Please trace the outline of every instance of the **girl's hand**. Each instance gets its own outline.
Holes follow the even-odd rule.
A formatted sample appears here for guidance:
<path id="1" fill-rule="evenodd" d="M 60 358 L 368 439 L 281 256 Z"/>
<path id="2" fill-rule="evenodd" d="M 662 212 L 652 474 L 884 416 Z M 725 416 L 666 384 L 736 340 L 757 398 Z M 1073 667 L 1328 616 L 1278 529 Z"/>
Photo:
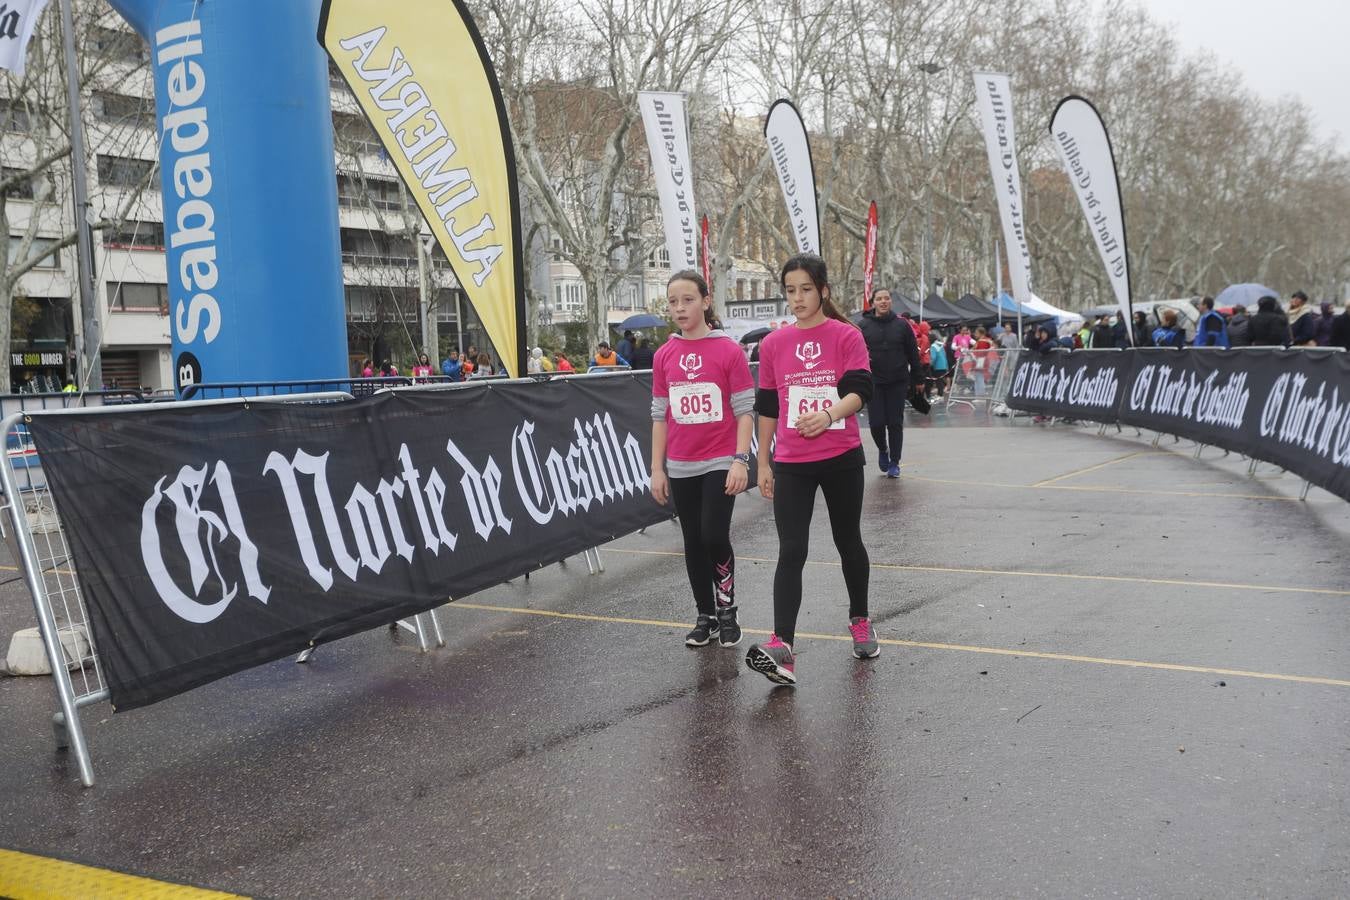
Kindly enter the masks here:
<path id="1" fill-rule="evenodd" d="M 748 483 L 748 468 L 739 461 L 733 461 L 726 478 L 725 487 L 725 494 L 729 496 L 738 494 L 746 490 Z"/>
<path id="2" fill-rule="evenodd" d="M 772 500 L 774 496 L 774 478 L 771 467 L 761 462 L 757 481 L 760 494 L 763 499 Z"/>
<path id="3" fill-rule="evenodd" d="M 656 503 L 665 506 L 669 497 L 669 480 L 664 470 L 656 470 L 652 472 L 651 481 L 651 490 L 652 496 Z"/>
<path id="4" fill-rule="evenodd" d="M 823 411 L 804 415 L 798 417 L 796 424 L 797 431 L 802 437 L 810 439 L 818 437 L 829 429 L 834 420 L 829 412 Z"/>

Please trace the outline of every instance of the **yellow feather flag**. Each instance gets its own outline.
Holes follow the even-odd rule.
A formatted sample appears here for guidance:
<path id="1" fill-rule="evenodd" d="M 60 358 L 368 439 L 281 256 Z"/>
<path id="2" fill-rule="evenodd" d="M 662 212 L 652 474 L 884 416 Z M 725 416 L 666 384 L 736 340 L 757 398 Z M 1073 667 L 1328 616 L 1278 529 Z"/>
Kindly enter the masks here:
<path id="1" fill-rule="evenodd" d="M 523 260 L 520 255 L 520 215 L 514 154 L 507 123 L 505 106 L 487 50 L 464 4 L 458 0 L 324 0 L 318 38 L 348 84 L 434 234 L 508 372 L 523 377 L 525 360 Z"/>

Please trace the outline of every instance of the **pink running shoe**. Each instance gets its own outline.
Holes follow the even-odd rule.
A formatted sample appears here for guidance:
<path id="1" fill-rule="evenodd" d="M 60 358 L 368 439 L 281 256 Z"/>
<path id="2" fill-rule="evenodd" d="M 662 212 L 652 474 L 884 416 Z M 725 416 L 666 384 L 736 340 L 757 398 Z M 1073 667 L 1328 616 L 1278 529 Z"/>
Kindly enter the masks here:
<path id="1" fill-rule="evenodd" d="M 854 657 L 861 659 L 869 659 L 879 656 L 880 648 L 876 632 L 869 619 L 865 617 L 855 617 L 850 619 L 849 629 L 852 637 Z"/>
<path id="2" fill-rule="evenodd" d="M 774 633 L 766 643 L 753 645 L 747 653 L 745 662 L 749 668 L 762 674 L 771 681 L 777 684 L 795 686 L 797 682 L 795 674 L 795 658 L 791 647 Z"/>

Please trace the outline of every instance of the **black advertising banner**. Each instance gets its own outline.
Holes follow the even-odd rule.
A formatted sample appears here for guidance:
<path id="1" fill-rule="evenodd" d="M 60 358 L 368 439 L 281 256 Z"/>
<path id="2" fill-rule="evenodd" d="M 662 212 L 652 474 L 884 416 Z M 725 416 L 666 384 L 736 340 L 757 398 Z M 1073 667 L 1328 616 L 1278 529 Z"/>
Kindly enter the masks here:
<path id="1" fill-rule="evenodd" d="M 218 405 L 32 416 L 30 425 L 66 529 L 115 708 L 132 709 L 302 649 L 441 605 L 670 517 L 649 495 L 650 379 L 649 373 L 482 385 L 442 391 L 408 390 L 343 403 Z"/>
<path id="2" fill-rule="evenodd" d="M 1057 350 L 1044 354 L 1023 352 L 1019 355 L 1006 402 L 1010 407 L 1049 416 L 1097 421 L 1115 422 L 1118 414 L 1118 403 L 1129 362 L 1128 356 L 1122 351 L 1100 352 L 1070 352 Z"/>
<path id="3" fill-rule="evenodd" d="M 1350 360 L 1345 353 L 1307 350 L 1186 350 L 1142 349 L 1128 352 L 1133 361 L 1120 408 L 1119 421 L 1236 451 L 1280 466 L 1342 498 L 1350 501 Z"/>
<path id="4" fill-rule="evenodd" d="M 1006 402 L 1012 408 L 1046 415 L 1132 425 L 1235 451 L 1282 467 L 1344 499 L 1350 500 L 1350 354 L 1329 351 L 1250 348 L 1229 350 L 1144 348 L 1109 352 L 1060 352 L 1021 355 Z"/>

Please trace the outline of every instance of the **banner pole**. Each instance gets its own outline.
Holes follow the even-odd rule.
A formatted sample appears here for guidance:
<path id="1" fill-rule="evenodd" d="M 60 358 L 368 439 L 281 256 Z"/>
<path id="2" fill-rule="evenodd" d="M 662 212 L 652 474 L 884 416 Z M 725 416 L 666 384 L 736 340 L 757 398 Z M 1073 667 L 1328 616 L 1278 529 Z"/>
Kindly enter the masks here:
<path id="1" fill-rule="evenodd" d="M 998 315 L 998 323 L 1001 328 L 1003 324 L 1003 308 L 1001 300 L 1003 294 L 1002 273 L 1002 264 L 999 241 L 995 238 L 994 245 L 994 258 L 996 269 L 996 303 Z"/>

